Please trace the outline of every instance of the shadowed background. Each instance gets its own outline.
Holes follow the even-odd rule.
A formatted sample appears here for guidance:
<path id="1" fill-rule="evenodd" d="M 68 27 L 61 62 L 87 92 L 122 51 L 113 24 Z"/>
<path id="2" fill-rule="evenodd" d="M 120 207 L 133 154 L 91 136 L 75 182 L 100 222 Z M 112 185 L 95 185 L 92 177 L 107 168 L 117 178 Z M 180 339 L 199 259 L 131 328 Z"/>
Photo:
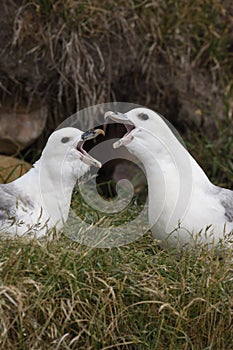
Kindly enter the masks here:
<path id="1" fill-rule="evenodd" d="M 229 130 L 227 122 L 232 119 L 232 69 L 233 37 L 232 33 L 233 9 L 231 1 L 198 1 L 185 3 L 181 1 L 121 1 L 105 0 L 100 2 L 96 0 L 86 1 L 62 1 L 56 0 L 8 1 L 2 0 L 0 4 L 0 40 L 1 44 L 0 53 L 0 153 L 20 156 L 32 163 L 37 158 L 48 136 L 64 119 L 81 109 L 96 104 L 112 101 L 133 102 L 152 108 L 165 116 L 191 141 L 191 150 L 200 162 L 205 162 L 206 170 L 213 174 L 212 164 L 208 162 L 209 151 L 203 150 L 203 145 L 194 139 L 192 131 L 206 144 L 220 138 L 219 123 Z M 110 132 L 120 135 L 122 131 L 115 130 Z M 207 143 L 202 134 L 209 138 Z M 221 181 L 228 182 L 226 176 Z"/>

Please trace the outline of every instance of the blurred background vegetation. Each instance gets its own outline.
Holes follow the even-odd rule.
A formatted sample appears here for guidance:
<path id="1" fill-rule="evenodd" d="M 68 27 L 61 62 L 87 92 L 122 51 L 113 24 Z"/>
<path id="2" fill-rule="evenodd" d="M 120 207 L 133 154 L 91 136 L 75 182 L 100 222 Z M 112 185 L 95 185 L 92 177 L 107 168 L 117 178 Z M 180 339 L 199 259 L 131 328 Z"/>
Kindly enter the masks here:
<path id="1" fill-rule="evenodd" d="M 12 155 L 26 148 L 30 155 L 27 160 L 34 161 L 38 154 L 32 153 L 28 146 L 34 145 L 37 150 L 43 147 L 48 136 L 61 121 L 84 107 L 111 101 L 132 102 L 154 109 L 171 121 L 179 131 L 185 133 L 185 141 L 190 142 L 190 149 L 211 175 L 223 184 L 228 184 L 228 175 L 219 176 L 218 168 L 227 173 L 233 169 L 232 164 L 222 169 L 217 159 L 228 153 L 232 145 L 231 124 L 232 120 L 233 52 L 233 7 L 231 1 L 219 1 L 215 0 L 193 1 L 134 1 L 93 0 L 83 1 L 40 0 L 8 1 L 3 0 L 0 4 L 1 24 L 0 39 L 1 43 L 0 54 L 0 117 L 1 125 L 7 119 L 8 123 L 0 136 L 0 152 L 5 133 L 18 146 L 11 149 L 11 145 L 7 142 L 7 149 Z M 11 130 L 10 117 L 15 114 L 18 125 L 21 118 L 23 122 L 14 129 L 22 130 L 28 128 L 28 141 L 25 133 L 21 139 Z M 209 158 L 214 158 L 214 162 L 208 162 Z M 218 143 L 217 149 L 212 142 Z"/>
<path id="2" fill-rule="evenodd" d="M 179 1 L 120 1 L 104 0 L 100 2 L 96 0 L 84 1 L 35 0 L 29 1 L 3 1 L 1 3 L 1 11 L 4 15 L 1 21 L 1 76 L 2 98 L 14 94 L 15 104 L 22 99 L 29 103 L 34 98 L 40 98 L 43 103 L 50 104 L 50 113 L 59 118 L 73 113 L 78 109 L 91 105 L 112 100 L 125 100 L 148 105 L 176 118 L 180 111 L 179 98 L 188 100 L 188 92 L 191 104 L 196 101 L 194 107 L 202 110 L 203 114 L 207 113 L 213 94 L 225 96 L 230 93 L 230 82 L 229 76 L 232 72 L 232 6 L 230 1 L 223 2 L 212 0 L 187 2 Z M 207 91 L 206 101 L 197 101 L 199 91 L 206 87 Z M 195 83 L 200 86 L 193 89 L 197 96 L 189 90 Z M 183 92 L 186 96 L 178 96 Z"/>
<path id="3" fill-rule="evenodd" d="M 82 108 L 96 104 L 112 101 L 132 102 L 152 108 L 162 114 L 184 133 L 191 150 L 201 163 L 205 163 L 205 169 L 223 184 L 228 182 L 228 175 L 219 176 L 218 170 L 219 166 L 217 158 L 230 152 L 232 135 L 230 126 L 232 120 L 233 22 L 233 6 L 230 0 L 220 1 L 216 0 L 192 1 L 172 0 L 164 1 L 156 0 L 135 1 L 91 0 L 87 1 L 35 0 L 9 1 L 3 0 L 0 4 L 1 19 L 0 24 L 0 78 L 0 121 L 11 118 L 10 114 L 14 112 L 18 120 L 22 119 L 22 124 L 18 125 L 18 129 L 25 128 L 25 115 L 34 122 L 29 131 L 30 135 L 35 134 L 19 148 L 29 151 L 29 161 L 34 157 L 27 147 L 32 144 L 36 145 L 36 149 L 41 149 L 50 133 L 61 121 Z M 226 172 L 233 169 L 232 164 L 228 163 Z M 6 126 L 5 133 L 9 132 L 8 140 L 13 138 Z M 218 143 L 217 150 L 213 145 L 214 141 Z M 17 153 L 14 147 L 11 153 Z"/>

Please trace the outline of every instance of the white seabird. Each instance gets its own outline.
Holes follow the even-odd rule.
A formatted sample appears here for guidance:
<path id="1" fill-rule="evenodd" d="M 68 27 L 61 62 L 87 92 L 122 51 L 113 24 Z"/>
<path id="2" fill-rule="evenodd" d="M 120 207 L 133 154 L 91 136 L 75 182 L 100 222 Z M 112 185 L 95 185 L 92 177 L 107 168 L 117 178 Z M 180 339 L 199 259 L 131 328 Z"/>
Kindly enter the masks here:
<path id="1" fill-rule="evenodd" d="M 202 169 L 177 138 L 162 117 L 150 109 L 142 108 L 135 108 L 124 114 L 110 111 L 105 113 L 105 117 L 125 125 L 127 132 L 124 137 L 114 143 L 114 149 L 123 145 L 143 163 L 147 177 L 148 187 L 148 199 L 149 207 L 148 211 L 149 221 L 153 236 L 163 248 L 170 247 L 180 248 L 192 245 L 196 242 L 218 245 L 219 242 L 227 240 L 231 242 L 233 226 L 233 191 L 213 185 Z"/>
<path id="2" fill-rule="evenodd" d="M 29 234 L 38 237 L 47 235 L 49 229 L 54 228 L 58 230 L 62 228 L 68 217 L 71 201 L 72 192 L 76 183 L 89 169 L 91 165 L 101 168 L 101 163 L 92 157 L 83 149 L 83 145 L 86 140 L 92 139 L 100 134 L 104 134 L 103 130 L 99 129 L 84 132 L 78 129 L 71 127 L 67 127 L 53 132 L 49 138 L 40 158 L 26 174 L 12 182 L 7 184 L 0 184 L 0 235 L 9 236 L 19 235 L 20 236 Z"/>

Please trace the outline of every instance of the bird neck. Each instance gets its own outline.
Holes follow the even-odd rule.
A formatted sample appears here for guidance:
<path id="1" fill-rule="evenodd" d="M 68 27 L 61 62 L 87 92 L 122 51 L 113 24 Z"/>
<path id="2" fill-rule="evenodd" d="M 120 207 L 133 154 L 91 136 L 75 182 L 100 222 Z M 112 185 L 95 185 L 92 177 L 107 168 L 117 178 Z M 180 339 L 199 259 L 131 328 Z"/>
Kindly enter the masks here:
<path id="1" fill-rule="evenodd" d="M 189 207 L 193 192 L 197 188 L 210 185 L 211 184 L 205 173 L 174 135 L 172 134 L 158 140 L 154 137 L 149 139 L 150 135 L 146 140 L 145 143 L 141 142 L 135 154 L 142 162 L 145 168 L 148 183 L 149 207 L 149 220 L 151 226 L 162 220 L 162 226 L 168 227 L 167 231 L 170 231 L 169 227 L 174 227 L 174 222 L 177 224 L 183 217 Z"/>
<path id="2" fill-rule="evenodd" d="M 77 180 L 72 176 L 68 174 L 60 174 L 61 165 L 50 160 L 50 162 L 45 164 L 45 163 L 41 157 L 27 173 L 15 181 L 15 184 L 23 190 L 25 194 L 29 194 L 33 201 L 39 205 L 42 209 L 45 219 L 50 219 L 52 223 L 52 226 L 56 226 L 59 230 L 64 224 L 68 217 L 71 201 L 72 192 Z M 27 186 L 25 189 L 25 182 Z"/>
<path id="3" fill-rule="evenodd" d="M 60 223 L 55 225 L 59 228 L 63 226 L 64 222 L 67 220 L 70 208 L 72 194 L 74 187 L 76 183 L 76 178 L 73 176 L 71 171 L 62 172 L 62 164 L 58 164 L 52 161 L 49 162 L 49 165 L 44 166 L 43 161 L 44 160 L 40 161 L 38 172 L 39 174 L 39 184 L 43 205 L 48 212 L 48 216 L 52 218 L 55 223 L 59 222 Z"/>

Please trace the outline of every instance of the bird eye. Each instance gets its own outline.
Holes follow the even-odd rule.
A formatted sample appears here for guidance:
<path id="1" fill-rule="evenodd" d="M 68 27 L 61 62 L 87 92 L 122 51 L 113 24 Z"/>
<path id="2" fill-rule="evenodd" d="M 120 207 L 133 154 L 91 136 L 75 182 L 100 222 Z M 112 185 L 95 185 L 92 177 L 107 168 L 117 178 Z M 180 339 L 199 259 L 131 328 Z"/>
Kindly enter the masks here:
<path id="1" fill-rule="evenodd" d="M 146 114 L 144 113 L 140 113 L 136 116 L 140 119 L 143 120 L 148 120 L 149 118 L 150 117 Z"/>
<path id="2" fill-rule="evenodd" d="M 68 137 L 63 137 L 61 140 L 62 143 L 66 143 L 70 141 L 70 138 Z"/>

